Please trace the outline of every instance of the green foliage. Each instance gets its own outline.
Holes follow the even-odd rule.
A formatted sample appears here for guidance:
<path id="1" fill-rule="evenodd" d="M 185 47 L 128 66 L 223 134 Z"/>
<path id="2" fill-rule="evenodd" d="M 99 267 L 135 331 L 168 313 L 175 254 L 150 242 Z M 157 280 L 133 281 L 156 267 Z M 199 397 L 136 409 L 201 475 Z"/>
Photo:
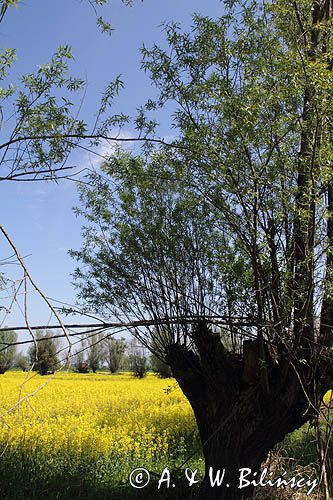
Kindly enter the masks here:
<path id="1" fill-rule="evenodd" d="M 29 352 L 29 357 L 31 366 L 34 371 L 36 371 L 42 375 L 46 375 L 49 373 L 53 373 L 59 366 L 59 361 L 57 355 L 57 347 L 55 341 L 51 338 L 52 334 L 52 331 L 45 331 L 37 330 L 35 337 L 35 343 L 30 347 Z"/>
<path id="2" fill-rule="evenodd" d="M 2 172 L 0 180 L 17 180 L 54 179 L 65 176 L 72 167 L 67 167 L 66 162 L 70 153 L 87 134 L 87 123 L 78 118 L 77 106 L 85 85 L 84 79 L 71 76 L 69 63 L 74 59 L 69 45 L 62 45 L 57 50 L 49 62 L 40 66 L 36 72 L 23 75 L 19 81 L 11 82 L 10 70 L 16 57 L 15 49 L 5 48 L 0 53 L 0 81 L 4 83 L 0 87 L 0 102 L 1 122 L 6 122 L 7 131 L 0 146 Z M 123 84 L 118 77 L 109 84 L 103 96 L 96 123 L 92 132 L 96 137 L 95 145 L 99 143 L 98 136 L 109 131 L 117 124 L 125 123 L 129 119 L 124 115 L 104 116 L 106 109 L 110 106 L 115 95 Z M 99 15 L 96 9 L 104 6 L 109 2 L 102 0 L 89 0 L 89 4 L 93 7 L 98 25 L 102 31 L 110 33 L 112 29 L 111 25 Z M 2 21 L 9 7 L 18 5 L 20 1 L 4 0 L 0 2 L 0 22 Z M 132 4 L 124 0 L 125 5 Z"/>
<path id="3" fill-rule="evenodd" d="M 100 15 L 97 19 L 97 26 L 101 29 L 102 33 L 106 33 L 111 34 L 114 29 L 109 22 L 105 21 Z"/>
<path id="4" fill-rule="evenodd" d="M 0 3 L 0 18 L 2 19 L 8 8 L 9 7 L 13 7 L 17 8 L 21 0 L 1 0 Z"/>
<path id="5" fill-rule="evenodd" d="M 239 255 L 236 247 L 218 227 L 218 219 L 208 203 L 203 203 L 199 194 L 186 189 L 186 179 L 179 175 L 178 179 L 172 172 L 173 165 L 164 152 L 153 156 L 149 162 L 119 150 L 111 156 L 109 162 L 103 167 L 104 176 L 91 175 L 87 184 L 80 188 L 82 207 L 76 211 L 85 216 L 91 225 L 83 230 L 85 243 L 81 251 L 75 251 L 71 254 L 85 265 L 79 267 L 75 273 L 81 297 L 90 309 L 98 311 L 133 314 L 139 317 L 152 311 L 159 317 L 193 314 L 203 314 L 206 309 L 216 307 L 223 302 L 223 273 L 229 274 L 229 268 L 236 262 L 246 262 L 246 258 Z M 233 274 L 234 304 L 236 308 L 238 286 L 244 291 L 242 269 L 240 265 L 238 275 Z M 198 299 L 205 296 L 204 304 Z M 249 293 L 252 285 L 249 279 Z"/>
<path id="6" fill-rule="evenodd" d="M 66 45 L 60 47 L 48 64 L 41 66 L 35 74 L 31 73 L 22 77 L 22 87 L 18 91 L 15 105 L 17 116 L 16 134 L 26 138 L 29 143 L 30 158 L 27 163 L 21 162 L 20 169 L 32 169 L 37 171 L 40 165 L 52 171 L 52 166 L 63 162 L 75 144 L 63 138 L 68 135 L 82 135 L 85 131 L 86 127 L 83 122 L 74 118 L 71 112 L 73 104 L 67 97 L 56 98 L 54 91 L 64 90 L 68 92 L 76 92 L 84 86 L 84 80 L 68 76 L 68 61 L 73 59 L 70 47 Z"/>
<path id="7" fill-rule="evenodd" d="M 321 265 L 326 254 L 325 237 L 327 210 L 322 190 L 332 178 L 331 166 L 333 155 L 330 127 L 333 117 L 333 76 L 327 65 L 329 52 L 317 50 L 315 59 L 301 36 L 311 31 L 312 11 L 309 2 L 300 2 L 297 7 L 284 0 L 265 5 L 254 2 L 226 2 L 225 14 L 217 20 L 195 14 L 191 29 L 186 33 L 174 22 L 165 26 L 168 49 L 143 47 L 143 66 L 159 94 L 140 109 L 136 123 L 139 130 L 157 131 L 153 113 L 170 105 L 174 111 L 172 117 L 175 137 L 171 145 L 148 146 L 140 157 L 118 149 L 111 152 L 103 168 L 103 176 L 91 175 L 87 180 L 88 185 L 80 188 L 81 208 L 76 211 L 86 217 L 87 223 L 83 230 L 84 246 L 71 254 L 81 263 L 75 274 L 80 297 L 89 309 L 128 316 L 161 318 L 211 314 L 255 317 L 262 314 L 269 321 L 279 318 L 280 338 L 289 346 L 290 340 L 284 333 L 291 325 L 294 299 L 298 292 L 295 275 L 294 228 L 296 219 L 302 227 L 309 220 L 310 200 L 316 205 L 315 251 L 315 275 L 322 276 Z M 309 109 L 307 129 L 311 144 L 315 144 L 315 130 L 321 130 L 320 149 L 314 148 L 312 156 L 313 167 L 302 206 L 298 201 L 299 140 L 305 125 L 301 119 L 305 88 L 316 88 L 313 108 Z M 181 334 L 169 326 L 170 338 L 183 342 L 191 332 L 183 325 Z M 314 283 L 315 295 L 321 296 L 321 279 Z M 332 25 L 331 21 L 317 29 L 329 34 Z M 305 260 L 312 259 L 310 251 Z M 331 36 L 327 42 L 331 48 Z M 153 332 L 142 333 L 146 337 Z"/>
<path id="8" fill-rule="evenodd" d="M 0 332 L 0 374 L 4 373 L 12 367 L 14 363 L 16 354 L 16 347 L 15 343 L 17 340 L 17 335 L 15 331 L 11 330 L 9 331 L 4 331 Z M 15 345 L 9 345 L 13 343 Z"/>
<path id="9" fill-rule="evenodd" d="M 97 25 L 101 30 L 102 33 L 107 33 L 105 34 L 111 35 L 114 30 L 110 22 L 106 21 L 102 16 L 97 16 L 97 12 L 94 8 L 96 15 L 96 19 Z M 109 0 L 94 0 L 89 4 L 93 5 L 93 2 L 97 6 L 103 6 L 107 5 L 108 1 Z M 133 4 L 133 0 L 122 0 L 122 3 L 127 6 L 131 6 Z"/>
<path id="10" fill-rule="evenodd" d="M 6 81 L 6 85 L 1 88 L 0 93 L 3 118 L 7 120 L 12 129 L 5 141 L 0 146 L 2 153 L 1 163 L 3 167 L 2 178 L 19 180 L 33 176 L 43 178 L 55 178 L 59 169 L 64 168 L 64 163 L 70 153 L 86 130 L 86 125 L 75 116 L 74 105 L 68 95 L 82 91 L 84 84 L 84 80 L 69 75 L 69 61 L 74 60 L 69 45 L 60 46 L 49 62 L 41 67 L 34 73 L 30 73 L 22 76 L 21 81 L 14 84 L 7 82 L 10 78 L 9 71 L 15 58 L 15 51 L 11 49 L 5 49 L 0 55 L 0 79 Z M 6 116 L 9 107 L 14 109 L 14 114 L 11 109 L 10 116 Z M 15 147 L 15 156 L 9 153 Z"/>
<path id="11" fill-rule="evenodd" d="M 172 373 L 171 367 L 168 365 L 162 360 L 156 356 L 157 355 L 152 354 L 151 359 L 151 367 L 152 371 L 156 373 L 159 377 L 164 378 L 169 378 L 173 376 Z"/>
<path id="12" fill-rule="evenodd" d="M 151 334 L 150 346 L 150 350 L 152 354 L 150 358 L 151 367 L 152 371 L 162 378 L 167 378 L 172 377 L 172 371 L 170 366 L 164 361 L 166 357 L 168 345 L 170 340 L 167 329 L 163 329 L 163 327 L 155 329 Z"/>

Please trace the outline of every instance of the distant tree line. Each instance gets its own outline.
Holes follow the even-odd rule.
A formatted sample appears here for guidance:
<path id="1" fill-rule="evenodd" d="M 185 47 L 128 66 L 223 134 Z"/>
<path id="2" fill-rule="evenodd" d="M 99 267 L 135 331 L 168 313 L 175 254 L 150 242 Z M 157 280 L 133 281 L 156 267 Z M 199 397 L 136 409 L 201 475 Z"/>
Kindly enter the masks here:
<path id="1" fill-rule="evenodd" d="M 80 342 L 74 355 L 72 366 L 74 370 L 80 373 L 87 373 L 91 370 L 94 374 L 99 370 L 106 367 L 111 373 L 115 373 L 121 370 L 132 371 L 134 375 L 139 378 L 143 378 L 149 369 L 162 377 L 172 377 L 171 368 L 154 354 L 149 356 L 147 354 L 147 350 L 140 344 L 136 340 L 126 343 L 124 338 L 118 339 L 111 337 L 105 337 L 105 334 L 91 334 Z"/>
<path id="2" fill-rule="evenodd" d="M 136 341 L 127 342 L 122 338 L 116 338 L 102 334 L 94 334 L 93 332 L 77 342 L 74 354 L 68 361 L 68 367 L 79 373 L 96 372 L 103 369 L 108 369 L 112 374 L 121 370 L 132 371 L 135 377 L 143 378 L 150 369 L 161 377 L 172 377 L 171 368 L 156 354 L 148 356 L 145 348 Z M 64 361 L 61 357 L 62 350 L 60 344 L 55 340 L 52 330 L 38 330 L 33 343 L 26 354 L 17 351 L 17 333 L 13 330 L 0 332 L 0 375 L 12 368 L 20 369 L 24 371 L 31 369 L 42 375 L 54 373 Z"/>

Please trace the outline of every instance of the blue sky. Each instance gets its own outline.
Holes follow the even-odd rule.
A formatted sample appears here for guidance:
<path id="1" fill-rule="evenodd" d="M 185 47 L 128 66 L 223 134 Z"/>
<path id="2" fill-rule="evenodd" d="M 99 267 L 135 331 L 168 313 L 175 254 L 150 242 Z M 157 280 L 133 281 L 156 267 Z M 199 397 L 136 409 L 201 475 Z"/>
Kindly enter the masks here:
<path id="1" fill-rule="evenodd" d="M 186 28 L 191 24 L 191 14 L 195 12 L 216 17 L 222 14 L 222 4 L 217 0 L 154 0 L 134 1 L 134 6 L 130 8 L 123 5 L 120 0 L 114 0 L 102 11 L 105 18 L 109 19 L 115 29 L 111 37 L 101 33 L 96 26 L 93 11 L 86 0 L 23 0 L 17 10 L 11 9 L 0 28 L 0 47 L 12 47 L 17 49 L 17 61 L 10 77 L 14 83 L 22 74 L 35 71 L 39 65 L 45 64 L 60 44 L 71 44 L 75 60 L 72 65 L 72 73 L 87 80 L 87 87 L 81 115 L 88 123 L 92 123 L 103 90 L 109 81 L 121 73 L 126 88 L 117 99 L 116 110 L 133 115 L 137 107 L 144 103 L 152 94 L 151 84 L 140 68 L 140 46 L 144 43 L 148 47 L 155 43 L 165 46 L 164 35 L 161 23 L 173 20 L 178 21 Z M 78 203 L 75 184 L 69 180 L 57 183 L 21 183 L 1 182 L 0 187 L 0 204 L 1 222 L 9 233 L 25 260 L 27 266 L 35 281 L 47 296 L 69 303 L 75 303 L 75 295 L 70 275 L 76 265 L 67 253 L 69 249 L 78 249 L 81 244 L 80 230 L 82 223 L 72 212 L 72 207 Z M 50 320 L 48 310 L 34 292 L 29 298 L 29 319 L 32 324 L 43 324 Z M 16 306 L 9 315 L 0 319 L 8 325 L 12 326 L 24 323 L 21 311 Z M 83 151 L 76 153 L 72 160 L 83 168 L 93 160 Z M 12 264 L 1 268 L 9 278 L 16 280 L 20 274 L 18 267 Z M 0 252 L 4 258 L 12 253 L 5 241 L 0 239 Z M 12 290 L 4 290 L 2 294 L 2 304 L 7 304 Z M 167 135 L 173 132 L 165 127 L 163 133 Z"/>

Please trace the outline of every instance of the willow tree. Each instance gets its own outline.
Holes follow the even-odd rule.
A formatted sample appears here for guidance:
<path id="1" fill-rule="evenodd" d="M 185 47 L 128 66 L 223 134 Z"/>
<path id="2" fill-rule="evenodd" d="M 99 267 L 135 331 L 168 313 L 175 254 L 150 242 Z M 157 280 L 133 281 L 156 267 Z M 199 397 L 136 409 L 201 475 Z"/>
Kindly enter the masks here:
<path id="1" fill-rule="evenodd" d="M 92 176 L 87 186 L 81 189 L 82 213 L 88 218 L 83 248 L 73 254 L 84 265 L 76 274 L 81 299 L 90 307 L 109 315 L 154 318 L 162 339 L 157 354 L 166 360 L 193 408 L 199 430 L 206 462 L 206 475 L 201 488 L 203 497 L 221 499 L 252 498 L 255 487 L 239 488 L 239 469 L 246 467 L 258 472 L 269 451 L 289 433 L 315 418 L 323 395 L 332 386 L 333 266 L 333 184 L 331 126 L 333 118 L 332 38 L 332 0 L 291 2 L 280 0 L 271 3 L 227 1 L 225 15 L 216 20 L 200 16 L 194 16 L 192 30 L 185 34 L 175 23 L 165 27 L 169 49 L 143 49 L 143 65 L 158 90 L 157 100 L 147 102 L 147 113 L 172 106 L 175 139 L 172 147 L 148 148 L 142 156 L 116 151 L 111 153 L 101 176 Z M 210 488 L 208 467 L 226 470 L 227 479 L 220 487 Z M 149 347 L 152 332 L 147 328 L 133 331 Z M 218 317 L 226 324 L 217 328 Z"/>

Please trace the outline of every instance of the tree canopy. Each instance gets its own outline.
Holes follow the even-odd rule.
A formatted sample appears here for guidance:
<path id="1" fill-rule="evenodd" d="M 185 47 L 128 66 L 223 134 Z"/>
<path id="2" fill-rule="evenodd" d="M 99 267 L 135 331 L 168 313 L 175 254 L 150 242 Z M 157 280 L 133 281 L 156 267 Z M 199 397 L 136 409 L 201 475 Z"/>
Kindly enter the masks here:
<path id="1" fill-rule="evenodd" d="M 218 21 L 195 15 L 191 32 L 185 33 L 175 23 L 165 27 L 170 50 L 143 48 L 143 65 L 159 90 L 159 99 L 147 103 L 147 112 L 170 101 L 176 103 L 177 110 L 174 115 L 175 139 L 172 147 L 153 148 L 143 157 L 119 150 L 111 153 L 102 173 L 90 175 L 88 186 L 81 187 L 82 208 L 77 210 L 91 223 L 84 231 L 85 245 L 81 251 L 73 254 L 88 266 L 76 272 L 81 294 L 89 305 L 113 313 L 127 311 L 129 315 L 168 317 L 212 314 L 254 317 L 258 323 L 280 325 L 269 331 L 273 341 L 289 350 L 292 339 L 280 334 L 291 327 L 298 313 L 297 300 L 308 300 L 309 288 L 294 278 L 301 266 L 313 267 L 312 275 L 322 279 L 314 281 L 311 288 L 317 318 L 323 290 L 323 259 L 327 250 L 325 238 L 327 211 L 325 188 L 330 180 L 331 141 L 326 129 L 332 107 L 330 82 L 332 77 L 325 52 L 319 51 L 315 61 L 299 38 L 300 28 L 298 15 L 311 30 L 312 12 L 305 4 L 295 11 L 281 1 L 264 7 L 254 2 L 244 5 L 241 15 L 232 7 Z M 315 133 L 317 121 L 321 128 L 320 163 L 318 146 L 311 137 L 306 137 L 311 145 L 311 182 L 317 184 L 316 192 L 307 184 L 301 197 L 298 179 L 300 166 L 309 160 L 310 151 L 300 158 L 300 140 L 304 134 L 305 122 L 302 118 L 304 95 L 309 85 L 316 90 L 307 126 Z M 310 235 L 308 228 L 312 204 L 316 204 L 312 257 L 310 249 L 301 265 L 296 238 L 298 229 Z"/>

